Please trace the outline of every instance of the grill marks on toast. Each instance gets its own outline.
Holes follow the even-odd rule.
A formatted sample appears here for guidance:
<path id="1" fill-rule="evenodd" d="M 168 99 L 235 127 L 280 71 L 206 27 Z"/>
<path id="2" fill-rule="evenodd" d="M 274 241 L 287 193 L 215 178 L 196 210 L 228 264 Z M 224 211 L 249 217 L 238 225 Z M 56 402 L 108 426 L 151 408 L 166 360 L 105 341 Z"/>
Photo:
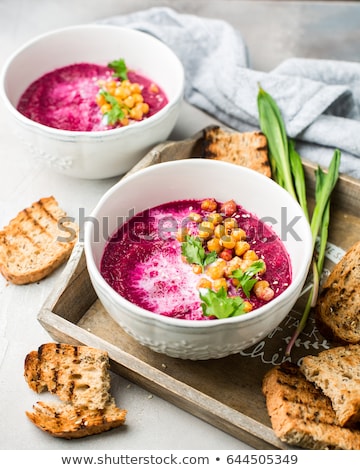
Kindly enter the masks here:
<path id="1" fill-rule="evenodd" d="M 101 433 L 123 425 L 126 419 L 126 410 L 121 410 L 113 403 L 109 403 L 105 409 L 101 410 L 94 410 L 76 409 L 70 405 L 45 403 L 40 401 L 35 404 L 32 412 L 27 411 L 26 414 L 31 421 L 42 430 L 49 433 L 53 436 L 58 438 L 73 439 Z"/>
<path id="2" fill-rule="evenodd" d="M 271 169 L 268 156 L 267 139 L 261 131 L 245 132 L 228 131 L 217 126 L 212 126 L 207 128 L 203 132 L 203 157 L 206 158 L 224 161 L 250 168 L 271 178 Z"/>
<path id="3" fill-rule="evenodd" d="M 307 380 L 298 366 L 289 362 L 285 362 L 281 365 L 275 367 L 268 371 L 263 380 L 262 389 L 273 429 L 277 437 L 282 441 L 290 445 L 311 449 L 329 449 L 360 450 L 360 427 L 350 429 L 339 426 L 330 399 L 323 394 L 315 385 Z"/>
<path id="4" fill-rule="evenodd" d="M 340 426 L 347 427 L 351 427 L 360 422 L 360 344 L 351 345 L 341 346 L 328 349 L 321 352 L 316 356 L 311 355 L 304 357 L 300 368 L 307 380 L 312 382 L 320 390 L 331 400 L 332 407 L 335 413 L 337 422 Z"/>
<path id="5" fill-rule="evenodd" d="M 110 378 L 108 371 L 109 364 L 107 355 L 92 348 L 54 343 L 49 343 L 39 347 L 38 351 L 31 351 L 25 359 L 25 377 L 30 387 L 39 394 L 47 389 L 51 393 L 58 396 L 62 401 L 71 403 L 77 406 L 85 406 L 90 409 L 102 409 L 109 400 Z"/>
<path id="6" fill-rule="evenodd" d="M 337 263 L 324 283 L 315 308 L 315 316 L 317 327 L 324 336 L 331 341 L 341 344 L 351 343 L 352 344 L 360 344 L 360 292 L 359 288 L 360 282 L 360 241 L 357 241 L 345 254 L 341 260 Z"/>
<path id="7" fill-rule="evenodd" d="M 66 217 L 66 213 L 60 208 L 54 197 L 50 197 L 41 199 L 19 213 L 0 233 L 0 270 L 6 279 L 16 284 L 24 284 L 37 281 L 47 276 L 65 261 L 70 255 L 76 241 L 78 230 L 77 225 L 66 218 L 61 226 L 61 219 Z M 75 236 L 70 236 L 64 241 L 64 232 L 68 228 Z"/>
<path id="8" fill-rule="evenodd" d="M 37 402 L 33 407 L 32 411 L 27 411 L 26 415 L 36 426 L 54 436 L 69 439 L 78 438 L 106 431 L 124 424 L 126 417 L 126 411 L 117 407 L 114 399 L 110 393 L 109 358 L 107 352 L 86 346 L 77 346 L 61 343 L 47 343 L 39 347 L 37 351 L 32 351 L 25 357 L 24 372 L 25 379 L 31 389 L 39 393 L 47 390 L 59 398 L 61 402 Z"/>

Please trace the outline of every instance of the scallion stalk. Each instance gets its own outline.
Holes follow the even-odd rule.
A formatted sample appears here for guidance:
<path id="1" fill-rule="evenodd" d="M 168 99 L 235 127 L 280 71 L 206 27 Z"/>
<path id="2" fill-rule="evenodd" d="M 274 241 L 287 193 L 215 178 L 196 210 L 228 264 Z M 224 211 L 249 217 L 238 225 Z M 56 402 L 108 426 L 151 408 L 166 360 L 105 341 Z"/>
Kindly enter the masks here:
<path id="1" fill-rule="evenodd" d="M 297 198 L 293 182 L 289 158 L 288 141 L 285 128 L 281 114 L 277 105 L 273 99 L 266 91 L 259 87 L 258 97 L 257 101 L 258 107 L 260 127 L 263 133 L 267 138 L 269 151 L 269 155 L 273 176 L 278 183 L 285 189 L 296 199 Z"/>
<path id="2" fill-rule="evenodd" d="M 289 156 L 291 168 L 292 175 L 294 176 L 294 183 L 296 191 L 297 199 L 299 203 L 302 208 L 307 219 L 309 222 L 309 216 L 307 203 L 306 186 L 305 179 L 304 170 L 301 158 L 295 148 L 294 140 L 289 140 Z"/>
<path id="3" fill-rule="evenodd" d="M 319 166 L 316 171 L 315 206 L 311 221 L 311 229 L 313 236 L 314 250 L 317 238 L 319 234 L 319 246 L 316 260 L 314 253 L 313 265 L 313 284 L 303 312 L 302 317 L 286 349 L 285 355 L 290 355 L 291 350 L 297 339 L 300 334 L 306 326 L 307 320 L 312 308 L 316 306 L 320 286 L 321 276 L 323 269 L 325 259 L 329 225 L 330 221 L 330 197 L 339 175 L 339 167 L 341 155 L 339 151 L 335 150 L 329 169 L 328 174 L 325 174 Z"/>
<path id="4" fill-rule="evenodd" d="M 318 167 L 317 176 L 319 189 L 316 190 L 316 194 L 315 205 L 311 220 L 311 230 L 313 238 L 313 242 L 314 246 L 323 221 L 323 213 L 338 179 L 341 155 L 340 151 L 336 149 L 328 169 L 327 175 L 324 175 Z"/>
<path id="5" fill-rule="evenodd" d="M 339 170 L 341 155 L 340 151 L 336 148 L 326 175 L 319 166 L 315 173 L 316 178 L 315 197 L 315 205 L 310 221 L 308 212 L 306 195 L 307 195 L 304 171 L 300 155 L 297 152 L 293 141 L 287 138 L 285 127 L 281 113 L 275 101 L 269 94 L 259 87 L 258 97 L 259 125 L 268 142 L 269 156 L 273 179 L 285 189 L 298 201 L 310 223 L 313 245 L 313 260 L 312 264 L 313 274 L 313 284 L 306 305 L 299 323 L 286 349 L 285 355 L 289 355 L 294 344 L 306 325 L 311 310 L 316 304 L 325 257 L 328 237 L 328 230 L 330 218 L 330 198 L 339 176 Z M 318 235 L 320 239 L 318 254 L 314 253 Z"/>

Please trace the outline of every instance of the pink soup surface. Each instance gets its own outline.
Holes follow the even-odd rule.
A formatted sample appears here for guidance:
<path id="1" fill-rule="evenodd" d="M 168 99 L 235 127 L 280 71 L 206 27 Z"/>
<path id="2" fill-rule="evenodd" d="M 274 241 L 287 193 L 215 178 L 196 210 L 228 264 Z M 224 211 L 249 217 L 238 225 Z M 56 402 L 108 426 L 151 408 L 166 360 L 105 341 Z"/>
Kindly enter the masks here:
<path id="1" fill-rule="evenodd" d="M 114 126 L 107 125 L 103 115 L 95 99 L 99 89 L 99 80 L 109 80 L 113 75 L 113 70 L 106 66 L 87 63 L 76 63 L 50 72 L 42 76 L 31 84 L 25 91 L 19 101 L 17 108 L 20 113 L 32 120 L 49 127 L 72 131 L 99 131 L 113 129 Z M 168 101 L 164 91 L 158 86 L 158 93 L 152 92 L 150 87 L 153 83 L 150 79 L 134 71 L 128 71 L 128 77 L 131 82 L 139 83 L 142 88 L 142 93 L 144 100 L 149 106 L 149 112 L 144 119 L 148 118 L 156 113 L 164 107 Z"/>
<path id="2" fill-rule="evenodd" d="M 112 288 L 132 303 L 157 314 L 188 320 L 207 320 L 211 318 L 203 315 L 198 290 L 199 275 L 194 273 L 191 265 L 183 260 L 181 254 L 181 244 L 175 237 L 176 232 L 188 220 L 189 212 L 194 211 L 199 213 L 205 218 L 209 213 L 201 209 L 201 200 L 184 200 L 166 203 L 150 209 L 129 218 L 107 242 L 101 262 L 101 274 Z M 287 252 L 283 244 L 271 228 L 265 225 L 239 205 L 234 216 L 238 221 L 238 226 L 244 229 L 248 236 L 247 240 L 260 258 L 266 262 L 266 272 L 261 278 L 267 280 L 274 291 L 274 298 L 281 294 L 291 283 L 291 267 Z M 253 310 L 266 303 L 251 294 L 250 300 L 253 306 Z M 241 295 L 234 287 L 230 285 L 228 294 Z M 190 222 L 186 226 L 195 234 L 195 225 Z"/>

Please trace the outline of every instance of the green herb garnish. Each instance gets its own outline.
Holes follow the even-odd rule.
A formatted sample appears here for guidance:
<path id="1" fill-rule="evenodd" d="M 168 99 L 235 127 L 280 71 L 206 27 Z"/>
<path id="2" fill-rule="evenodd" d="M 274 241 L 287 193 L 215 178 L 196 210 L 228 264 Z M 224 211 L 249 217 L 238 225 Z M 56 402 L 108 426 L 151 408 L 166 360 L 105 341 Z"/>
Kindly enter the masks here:
<path id="1" fill-rule="evenodd" d="M 210 317 L 210 316 L 214 316 L 219 319 L 232 317 L 241 315 L 246 313 L 244 300 L 240 297 L 229 297 L 223 286 L 217 292 L 210 289 L 205 289 L 204 292 L 199 293 L 201 300 L 203 301 L 201 305 L 203 313 L 203 315 Z"/>
<path id="2" fill-rule="evenodd" d="M 288 139 L 285 132 L 285 125 L 278 107 L 273 98 L 260 87 L 258 95 L 258 101 L 259 121 L 261 129 L 268 141 L 269 153 L 273 179 L 291 194 L 298 201 L 310 223 L 313 242 L 313 261 L 312 265 L 313 275 L 313 285 L 301 319 L 286 349 L 286 355 L 290 355 L 291 349 L 299 335 L 305 326 L 311 309 L 316 303 L 320 285 L 320 279 L 323 267 L 328 236 L 328 230 L 330 215 L 330 197 L 338 179 L 341 155 L 340 151 L 336 149 L 326 175 L 319 167 L 315 173 L 316 178 L 315 199 L 315 204 L 311 219 L 309 217 L 306 196 L 306 183 L 301 158 L 295 149 L 294 142 Z M 319 236 L 319 253 L 315 254 L 315 247 Z"/>
<path id="3" fill-rule="evenodd" d="M 120 60 L 115 60 L 109 63 L 108 67 L 114 70 L 114 75 L 122 80 L 126 80 L 128 79 L 127 70 L 128 72 L 127 67 L 125 62 L 124 59 L 118 59 Z"/>
<path id="4" fill-rule="evenodd" d="M 125 117 L 125 114 L 122 108 L 114 96 L 109 93 L 108 91 L 104 90 L 100 90 L 99 94 L 103 95 L 108 103 L 111 104 L 111 109 L 105 113 L 103 114 L 108 117 L 107 118 L 108 120 L 108 124 L 112 125 L 117 123 L 119 121 Z"/>
<path id="5" fill-rule="evenodd" d="M 255 284 L 259 280 L 255 276 L 264 269 L 264 260 L 259 260 L 254 262 L 251 266 L 244 271 L 240 269 L 237 269 L 233 271 L 230 277 L 238 281 L 239 285 L 242 289 L 247 298 L 250 298 L 250 294 L 251 290 Z"/>
<path id="6" fill-rule="evenodd" d="M 205 267 L 206 266 L 215 261 L 217 257 L 217 252 L 213 251 L 207 253 L 203 247 L 202 242 L 200 238 L 187 235 L 181 245 L 181 252 L 188 262 L 192 264 L 196 264 L 201 266 L 203 272 Z"/>

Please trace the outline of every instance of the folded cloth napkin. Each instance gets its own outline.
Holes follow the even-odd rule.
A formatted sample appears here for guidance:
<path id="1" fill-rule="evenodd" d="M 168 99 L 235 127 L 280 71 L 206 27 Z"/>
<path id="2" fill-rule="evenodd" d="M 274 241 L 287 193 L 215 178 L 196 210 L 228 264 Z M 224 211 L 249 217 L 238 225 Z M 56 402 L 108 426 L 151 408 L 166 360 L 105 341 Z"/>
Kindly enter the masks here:
<path id="1" fill-rule="evenodd" d="M 183 64 L 186 76 L 185 99 L 191 104 L 203 110 L 228 126 L 241 131 L 259 128 L 257 104 L 257 95 L 260 84 L 276 101 L 282 113 L 286 127 L 287 135 L 297 141 L 297 149 L 302 156 L 324 167 L 328 165 L 336 147 L 342 151 L 341 172 L 360 179 L 360 64 L 351 62 L 297 58 L 286 60 L 269 73 L 251 69 L 246 45 L 240 32 L 223 20 L 204 18 L 188 14 L 181 14 L 170 8 L 158 7 L 104 19 L 98 22 L 129 27 L 151 34 L 168 45 L 177 55 Z"/>

